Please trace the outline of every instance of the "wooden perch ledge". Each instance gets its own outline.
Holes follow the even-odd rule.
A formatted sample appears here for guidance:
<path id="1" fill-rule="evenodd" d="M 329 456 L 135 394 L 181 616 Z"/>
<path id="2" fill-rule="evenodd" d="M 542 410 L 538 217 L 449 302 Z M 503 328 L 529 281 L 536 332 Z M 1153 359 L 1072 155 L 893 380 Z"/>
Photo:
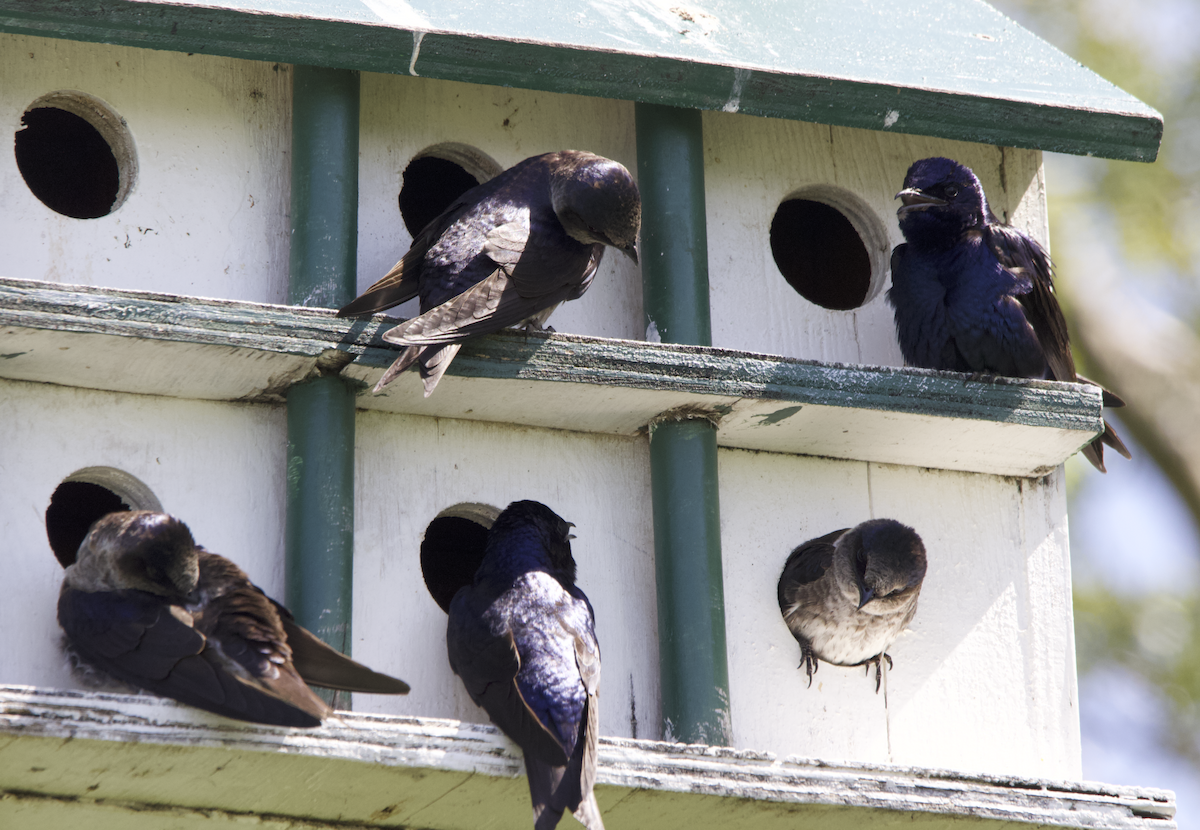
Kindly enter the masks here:
<path id="1" fill-rule="evenodd" d="M 417 374 L 407 372 L 378 397 L 368 391 L 398 352 L 379 337 L 394 321 L 381 315 L 360 321 L 337 319 L 332 310 L 218 300 L 0 278 L 0 378 L 123 392 L 209 400 L 278 403 L 291 385 L 320 373 L 337 373 L 363 384 L 358 408 L 632 436 L 663 413 L 685 407 L 710 413 L 718 421 L 720 446 L 1018 476 L 1045 476 L 1103 428 L 1099 390 L 1085 385 L 998 378 L 972 380 L 966 376 L 918 369 L 829 364 L 733 350 L 576 336 L 507 331 L 466 344 L 434 396 L 423 398 Z"/>
<path id="2" fill-rule="evenodd" d="M 0 824 L 11 827 L 64 826 L 86 814 L 90 828 L 170 828 L 254 826 L 302 828 L 416 827 L 429 828 L 518 827 L 529 825 L 528 796 L 518 749 L 491 726 L 440 719 L 340 713 L 314 730 L 289 730 L 234 722 L 154 697 L 0 686 Z M 601 737 L 596 796 L 611 828 L 794 828 L 798 821 L 820 821 L 825 828 L 878 827 L 1008 826 L 1009 822 L 1047 827 L 1174 828 L 1174 801 L 1170 791 L 1099 784 L 969 775 L 948 771 L 819 761 L 724 748 Z"/>

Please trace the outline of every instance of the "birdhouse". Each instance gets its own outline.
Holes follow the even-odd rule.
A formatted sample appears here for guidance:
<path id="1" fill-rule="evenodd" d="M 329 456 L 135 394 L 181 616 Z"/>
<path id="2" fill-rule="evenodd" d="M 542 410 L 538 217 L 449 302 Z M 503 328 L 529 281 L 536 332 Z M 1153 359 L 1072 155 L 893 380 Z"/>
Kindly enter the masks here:
<path id="1" fill-rule="evenodd" d="M 1063 461 L 1102 431 L 1100 391 L 1087 385 L 960 375 L 904 367 L 886 294 L 891 249 L 901 242 L 893 200 L 913 160 L 946 155 L 976 171 L 997 216 L 1047 241 L 1043 150 L 1154 161 L 1162 117 L 981 3 L 914 0 L 754 4 L 629 1 L 582 5 L 111 0 L 103 5 L 0 0 L 0 119 L 15 143 L 0 159 L 0 397 L 7 579 L 0 664 L 0 825 L 194 827 L 250 820 L 308 826 L 524 827 L 530 822 L 519 751 L 477 709 L 446 661 L 446 619 L 426 583 L 479 553 L 488 524 L 512 500 L 537 499 L 573 523 L 580 587 L 591 597 L 603 659 L 597 799 L 610 828 L 923 821 L 932 826 L 1174 827 L 1171 792 L 1082 782 Z M 187 522 L 198 543 L 233 560 L 326 642 L 412 685 L 407 697 L 338 697 L 339 715 L 313 731 L 245 725 L 157 698 L 89 687 L 63 654 L 55 610 L 64 571 L 92 520 L 122 508 L 160 509 Z M 621 161 L 636 177 L 644 205 L 639 264 L 609 252 L 585 295 L 554 312 L 552 333 L 507 331 L 468 342 L 429 398 L 411 371 L 376 395 L 370 389 L 399 353 L 380 336 L 417 310 L 415 302 L 367 320 L 338 319 L 335 310 L 384 275 L 426 223 L 466 190 L 528 157 L 568 148 Z M 788 552 L 812 537 L 886 516 L 916 528 L 929 556 L 918 609 L 877 689 L 861 669 L 824 665 L 809 685 L 774 594 Z"/>

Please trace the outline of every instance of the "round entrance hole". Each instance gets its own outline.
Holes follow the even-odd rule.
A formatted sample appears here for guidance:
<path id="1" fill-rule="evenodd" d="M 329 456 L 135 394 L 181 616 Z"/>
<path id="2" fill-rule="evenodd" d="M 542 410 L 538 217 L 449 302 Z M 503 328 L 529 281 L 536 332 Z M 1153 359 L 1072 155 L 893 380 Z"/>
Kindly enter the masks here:
<path id="1" fill-rule="evenodd" d="M 488 531 L 501 511 L 486 504 L 462 503 L 443 510 L 427 527 L 420 548 L 420 565 L 427 589 L 442 610 L 448 612 L 451 601 L 459 589 L 471 583 L 483 558 Z"/>
<path id="2" fill-rule="evenodd" d="M 46 530 L 50 546 L 55 556 L 64 568 L 74 563 L 79 547 L 93 523 L 109 513 L 126 510 L 147 510 L 162 511 L 161 503 L 149 488 L 135 477 L 117 469 L 106 467 L 83 468 L 65 478 L 55 490 L 45 513 Z"/>
<path id="3" fill-rule="evenodd" d="M 415 155 L 403 172 L 401 189 L 398 197 L 401 216 L 408 231 L 414 238 L 429 223 L 449 207 L 457 198 L 468 190 L 492 178 L 503 170 L 500 165 L 484 153 L 468 145 L 457 143 L 443 143 L 426 148 Z"/>
<path id="4" fill-rule="evenodd" d="M 877 296 L 884 283 L 888 253 L 887 237 L 879 220 L 866 204 L 856 196 L 839 188 L 821 185 L 803 189 L 786 198 L 777 210 L 770 227 L 770 246 L 777 267 L 792 288 L 810 302 L 830 310 L 849 310 L 859 308 Z"/>
<path id="5" fill-rule="evenodd" d="M 125 121 L 99 99 L 78 91 L 59 91 L 40 97 L 26 109 L 14 137 L 14 151 L 19 172 L 32 193 L 45 205 L 59 214 L 78 219 L 98 218 L 110 214 L 122 205 L 132 189 L 137 168 L 133 141 Z"/>

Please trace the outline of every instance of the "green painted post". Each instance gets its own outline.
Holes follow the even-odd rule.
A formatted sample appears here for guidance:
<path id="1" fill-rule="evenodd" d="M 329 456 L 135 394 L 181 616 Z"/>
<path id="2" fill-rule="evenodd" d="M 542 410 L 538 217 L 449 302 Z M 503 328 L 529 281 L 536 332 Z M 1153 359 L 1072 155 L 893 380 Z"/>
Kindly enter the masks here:
<path id="1" fill-rule="evenodd" d="M 643 204 L 640 259 L 643 278 L 644 307 L 650 340 L 656 332 L 661 342 L 711 346 L 702 134 L 701 112 L 641 103 L 635 105 L 638 165 L 638 182 Z"/>
<path id="2" fill-rule="evenodd" d="M 342 652 L 350 653 L 353 560 L 355 391 L 334 373 L 294 385 L 287 394 L 286 601 L 299 623 Z M 292 180 L 289 302 L 296 305 L 336 307 L 354 298 L 356 285 L 359 107 L 358 72 L 302 66 L 293 69 Z M 327 697 L 339 709 L 349 705 L 348 696 Z"/>
<path id="3" fill-rule="evenodd" d="M 656 566 L 663 731 L 665 739 L 719 745 L 730 744 L 730 726 L 715 424 L 705 418 L 666 416 L 651 426 L 650 447 Z M 701 113 L 658 105 L 636 104 L 639 189 L 644 200 L 641 251 L 644 303 L 649 338 L 655 333 L 662 342 L 711 345 Z"/>

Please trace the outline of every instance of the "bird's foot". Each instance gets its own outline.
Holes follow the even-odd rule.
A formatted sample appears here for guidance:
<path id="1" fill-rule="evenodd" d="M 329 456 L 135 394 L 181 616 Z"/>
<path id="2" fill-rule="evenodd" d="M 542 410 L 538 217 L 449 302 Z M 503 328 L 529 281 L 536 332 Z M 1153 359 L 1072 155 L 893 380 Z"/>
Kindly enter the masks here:
<path id="1" fill-rule="evenodd" d="M 872 658 L 867 659 L 860 664 L 864 666 L 866 674 L 869 676 L 871 666 L 874 665 L 876 677 L 876 694 L 880 691 L 882 676 L 882 669 L 881 664 L 882 660 L 886 660 L 889 672 L 893 666 L 893 659 L 886 653 L 882 653 Z"/>
<path id="2" fill-rule="evenodd" d="M 524 325 L 520 326 L 520 330 L 527 332 L 556 333 L 556 330 L 551 326 L 544 326 L 533 320 L 529 320 Z"/>
<path id="3" fill-rule="evenodd" d="M 806 671 L 808 682 L 808 688 L 811 688 L 813 675 L 815 674 L 819 666 L 819 662 L 810 647 L 802 644 L 802 660 L 798 668 Z"/>
<path id="4" fill-rule="evenodd" d="M 994 372 L 984 371 L 975 371 L 968 374 L 964 382 L 964 386 L 971 383 L 986 383 L 994 385 L 998 383 L 1004 376 Z"/>

